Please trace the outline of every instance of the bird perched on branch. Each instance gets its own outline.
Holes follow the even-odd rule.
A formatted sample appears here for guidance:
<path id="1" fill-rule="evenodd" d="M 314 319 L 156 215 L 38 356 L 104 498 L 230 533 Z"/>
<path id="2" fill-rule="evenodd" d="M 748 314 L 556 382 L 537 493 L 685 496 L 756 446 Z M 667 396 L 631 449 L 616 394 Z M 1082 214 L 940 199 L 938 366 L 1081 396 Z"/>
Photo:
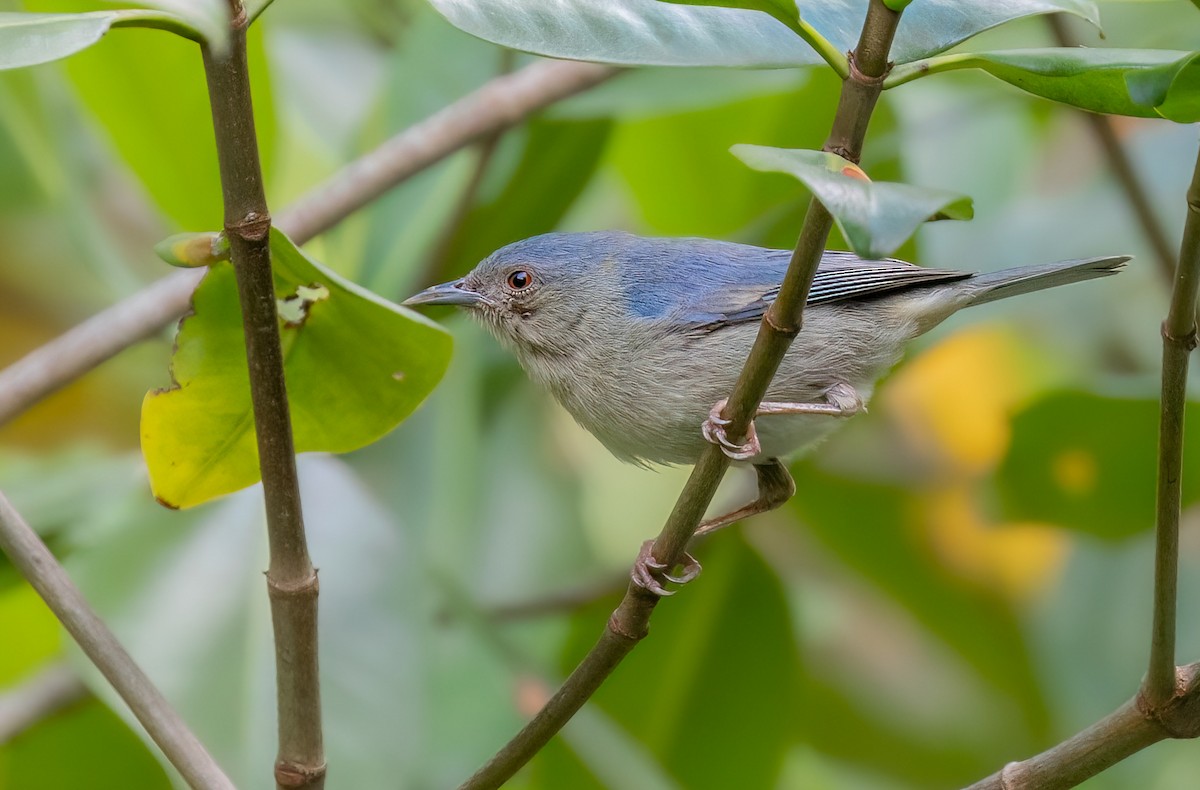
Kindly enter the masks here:
<path id="1" fill-rule="evenodd" d="M 775 299 L 789 263 L 791 252 L 696 238 L 646 238 L 619 232 L 550 233 L 510 244 L 493 253 L 462 279 L 428 288 L 405 301 L 405 305 L 442 304 L 463 306 L 514 352 L 527 374 L 550 390 L 571 415 L 620 459 L 645 464 L 694 464 L 708 441 L 716 444 L 737 463 L 752 464 L 758 476 L 758 497 L 746 506 L 700 523 L 696 535 L 708 533 L 741 519 L 782 505 L 796 490 L 782 459 L 810 446 L 835 428 L 838 420 L 862 411 L 877 379 L 899 360 L 905 344 L 962 308 L 1056 286 L 1114 274 L 1128 257 L 1104 257 L 1027 266 L 986 274 L 924 268 L 897 260 L 865 260 L 847 252 L 826 252 L 815 275 L 804 314 L 804 326 L 783 359 L 743 445 L 725 436 L 722 408 L 749 353 L 764 314 Z M 650 557 L 648 541 L 634 567 L 633 580 L 653 593 L 668 594 L 660 579 L 687 581 L 700 570 L 691 558 L 681 577 L 671 577 Z"/>

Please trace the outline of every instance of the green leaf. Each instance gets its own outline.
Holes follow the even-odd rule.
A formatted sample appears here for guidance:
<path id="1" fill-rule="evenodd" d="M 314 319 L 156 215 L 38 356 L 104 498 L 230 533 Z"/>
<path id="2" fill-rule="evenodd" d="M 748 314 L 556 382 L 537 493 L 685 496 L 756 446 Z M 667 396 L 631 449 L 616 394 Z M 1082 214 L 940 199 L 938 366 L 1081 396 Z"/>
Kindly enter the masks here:
<path id="1" fill-rule="evenodd" d="M 223 3 L 210 0 L 197 4 L 178 0 L 145 3 L 165 10 L 122 10 L 75 13 L 38 13 L 0 12 L 0 70 L 11 69 L 41 64 L 64 58 L 93 45 L 113 27 L 125 26 L 157 28 L 171 31 L 190 39 L 222 42 L 227 38 Z M 218 8 L 219 18 L 213 16 L 212 8 Z"/>
<path id="2" fill-rule="evenodd" d="M 1185 99 L 1188 83 L 1195 84 L 1195 73 L 1182 62 L 1190 60 L 1191 54 L 1178 51 L 1092 48 L 1048 48 L 948 55 L 897 68 L 885 82 L 885 87 L 892 87 L 928 74 L 960 69 L 979 69 L 1032 94 L 1095 112 L 1157 118 L 1155 107 L 1167 100 L 1167 90 L 1173 90 L 1172 111 L 1184 114 L 1195 111 Z M 1185 73 L 1177 86 L 1173 81 L 1180 71 Z M 1169 71 L 1175 71 L 1168 77 L 1163 76 Z"/>
<path id="3" fill-rule="evenodd" d="M 1125 77 L 1130 97 L 1138 104 L 1154 108 L 1155 112 L 1165 118 L 1182 123 L 1200 122 L 1200 53 L 1189 53 L 1172 63 L 1144 70 L 1126 73 Z"/>
<path id="4" fill-rule="evenodd" d="M 843 51 L 835 47 L 818 32 L 801 16 L 796 0 L 660 0 L 668 3 L 741 9 L 759 11 L 767 14 L 783 24 L 813 48 L 840 75 L 844 77 L 849 73 L 847 58 Z"/>
<path id="5" fill-rule="evenodd" d="M 0 69 L 11 69 L 40 64 L 66 57 L 94 44 L 107 32 L 119 15 L 116 11 L 76 14 L 45 14 L 6 12 L 0 14 Z"/>
<path id="6" fill-rule="evenodd" d="M 200 38 L 219 51 L 223 51 L 227 45 L 229 33 L 229 4 L 224 0 L 132 0 L 133 4 L 161 11 L 165 15 L 180 21 Z M 130 0 L 110 0 L 110 2 L 129 2 Z"/>
<path id="7" fill-rule="evenodd" d="M 787 173 L 802 181 L 831 214 L 854 251 L 863 258 L 874 259 L 888 256 L 907 240 L 921 224 L 932 219 L 969 219 L 974 215 L 970 198 L 946 191 L 890 182 L 871 182 L 857 165 L 835 154 L 819 151 L 774 148 L 741 144 L 731 149 L 735 156 L 756 170 Z"/>
<path id="8" fill-rule="evenodd" d="M 272 230 L 271 245 L 296 451 L 349 452 L 379 439 L 413 411 L 442 377 L 450 357 L 450 338 L 440 327 L 409 311 L 393 305 L 343 279 L 308 258 L 279 231 Z M 156 498 L 170 507 L 189 507 L 250 485 L 260 478 L 244 345 L 233 268 L 226 263 L 212 266 L 193 297 L 194 313 L 182 322 L 172 360 L 173 387 L 147 394 L 142 411 L 142 445 Z"/>
<path id="9" fill-rule="evenodd" d="M 777 68 L 820 63 L 821 57 L 784 25 L 774 11 L 787 8 L 787 0 L 728 0 L 735 8 L 665 3 L 652 0 L 492 0 L 431 0 L 432 5 L 452 23 L 468 33 L 501 45 L 553 57 L 632 65 L 710 66 Z M 1098 10 L 1090 0 L 935 0 L 922 0 L 905 11 L 890 54 L 898 64 L 929 57 L 999 24 L 1034 14 L 1069 13 L 1098 24 Z M 803 3 L 802 21 L 839 53 L 856 47 L 868 0 Z"/>
<path id="10" fill-rule="evenodd" d="M 29 790 L 77 787 L 118 787 L 133 790 L 170 790 L 173 786 L 167 774 L 147 745 L 139 741 L 137 734 L 111 710 L 94 698 L 88 698 L 44 719 L 9 743 L 0 745 L 0 787 Z M 71 759 L 62 759 L 65 754 L 73 755 Z"/>
<path id="11" fill-rule="evenodd" d="M 1154 523 L 1156 479 L 1158 404 L 1155 400 L 1110 398 L 1084 393 L 1060 393 L 1039 401 L 1014 419 L 1011 447 L 998 473 L 997 483 L 1007 515 L 1014 519 L 1043 521 L 1106 538 L 1119 539 L 1152 529 Z M 1186 446 L 1195 448 L 1200 442 L 1200 405 L 1188 404 L 1185 423 Z M 1182 480 L 1184 506 L 1200 500 L 1200 476 L 1186 472 Z"/>

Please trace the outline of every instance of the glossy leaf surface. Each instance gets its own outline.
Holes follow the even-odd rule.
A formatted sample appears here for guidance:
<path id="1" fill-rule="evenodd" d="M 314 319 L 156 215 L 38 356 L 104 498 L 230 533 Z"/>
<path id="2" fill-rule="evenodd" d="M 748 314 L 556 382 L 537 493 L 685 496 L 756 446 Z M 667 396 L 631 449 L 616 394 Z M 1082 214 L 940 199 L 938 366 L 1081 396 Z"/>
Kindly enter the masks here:
<path id="1" fill-rule="evenodd" d="M 1049 48 L 960 54 L 935 58 L 896 69 L 887 84 L 894 85 L 928 74 L 961 69 L 979 69 L 1034 95 L 1095 112 L 1143 117 L 1165 117 L 1184 122 L 1200 120 L 1200 70 L 1193 65 L 1193 55 L 1173 50 L 1146 50 L 1091 48 Z"/>
<path id="2" fill-rule="evenodd" d="M 476 36 L 509 47 L 553 57 L 634 65 L 715 66 L 776 68 L 820 63 L 819 56 L 776 18 L 755 10 L 661 3 L 656 0 L 609 0 L 601 4 L 590 0 L 431 0 L 433 6 L 455 25 Z M 923 0 L 906 10 L 893 45 L 891 56 L 898 64 L 934 55 L 996 25 L 1029 15 L 1060 12 L 1073 14 L 1098 23 L 1097 7 L 1087 0 L 1013 0 L 1004 4 L 979 0 Z M 867 0 L 829 0 L 803 4 L 803 19 L 841 52 L 855 48 L 867 7 Z M 753 6 L 782 7 L 780 1 L 754 2 Z"/>
<path id="3" fill-rule="evenodd" d="M 970 198 L 942 190 L 923 188 L 901 183 L 869 181 L 861 169 L 844 158 L 828 152 L 736 145 L 731 151 L 750 167 L 761 171 L 786 173 L 802 181 L 831 214 L 856 253 L 864 258 L 873 259 L 888 256 L 907 240 L 922 223 L 935 218 L 969 219 L 974 215 Z"/>

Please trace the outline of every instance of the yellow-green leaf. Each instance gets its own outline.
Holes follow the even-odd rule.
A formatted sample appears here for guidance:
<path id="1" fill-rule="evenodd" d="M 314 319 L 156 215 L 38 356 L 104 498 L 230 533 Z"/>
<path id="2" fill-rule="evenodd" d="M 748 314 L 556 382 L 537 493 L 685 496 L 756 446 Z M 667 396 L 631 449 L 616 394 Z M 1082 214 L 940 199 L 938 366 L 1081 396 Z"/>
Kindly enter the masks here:
<path id="1" fill-rule="evenodd" d="M 392 304 L 339 277 L 302 253 L 282 232 L 272 230 L 271 248 L 290 407 L 297 451 L 349 452 L 381 438 L 412 412 L 440 380 L 448 363 L 452 342 L 443 329 L 419 315 Z M 142 408 L 142 447 L 156 499 L 170 507 L 189 507 L 251 485 L 260 479 L 247 367 L 234 272 L 229 263 L 213 264 L 193 296 L 193 313 L 182 322 L 172 360 L 173 387 L 148 393 Z"/>

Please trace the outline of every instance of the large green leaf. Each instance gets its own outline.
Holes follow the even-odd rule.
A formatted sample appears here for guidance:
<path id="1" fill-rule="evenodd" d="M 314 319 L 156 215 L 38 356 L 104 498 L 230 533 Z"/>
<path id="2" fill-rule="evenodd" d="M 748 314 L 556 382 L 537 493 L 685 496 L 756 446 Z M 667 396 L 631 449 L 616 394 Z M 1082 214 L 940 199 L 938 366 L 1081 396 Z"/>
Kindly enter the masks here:
<path id="1" fill-rule="evenodd" d="M 897 68 L 885 82 L 885 87 L 891 87 L 928 74 L 961 69 L 980 69 L 1031 94 L 1096 112 L 1145 117 L 1158 117 L 1157 107 L 1168 101 L 1172 120 L 1200 120 L 1200 102 L 1194 100 L 1197 71 L 1190 67 L 1192 54 L 1172 50 L 1081 48 L 1047 48 L 947 55 Z"/>
<path id="2" fill-rule="evenodd" d="M 1141 105 L 1153 107 L 1157 114 L 1174 121 L 1188 123 L 1200 120 L 1200 53 L 1188 53 L 1172 63 L 1140 71 L 1126 73 L 1126 80 L 1129 92 L 1134 101 Z"/>
<path id="3" fill-rule="evenodd" d="M 730 149 L 736 156 L 753 168 L 761 171 L 787 173 L 802 181 L 831 214 L 856 253 L 864 258 L 874 259 L 888 256 L 907 240 L 922 223 L 935 218 L 970 219 L 973 214 L 970 198 L 946 191 L 919 187 L 901 183 L 869 181 L 858 166 L 831 152 L 775 148 L 741 144 Z"/>
<path id="4" fill-rule="evenodd" d="M 114 26 L 140 26 L 166 29 L 189 38 L 220 41 L 225 27 L 210 9 L 216 0 L 207 0 L 199 4 L 184 3 L 177 0 L 161 0 L 156 3 L 146 2 L 169 10 L 137 10 L 131 9 L 77 13 L 38 13 L 0 12 L 0 70 L 11 69 L 41 64 L 67 57 L 96 43 Z"/>
<path id="5" fill-rule="evenodd" d="M 820 63 L 820 57 L 780 20 L 756 10 L 662 3 L 657 0 L 611 0 L 601 3 L 590 0 L 431 0 L 434 7 L 459 28 L 497 44 L 553 57 L 633 65 L 716 66 L 776 68 Z M 1098 23 L 1098 12 L 1091 0 L 1009 0 L 1001 4 L 988 0 L 922 0 L 905 11 L 890 54 L 899 64 L 933 55 L 996 25 L 1029 15 L 1060 12 L 1073 14 Z M 857 44 L 868 0 L 827 0 L 802 3 L 802 18 L 836 50 L 845 53 Z M 758 0 L 737 5 L 779 8 L 783 0 Z"/>
<path id="6" fill-rule="evenodd" d="M 1158 403 L 1149 399 L 1117 399 L 1082 393 L 1062 393 L 1043 399 L 1015 418 L 1011 446 L 996 479 L 1008 515 L 1014 519 L 1044 521 L 1106 538 L 1122 538 L 1151 529 L 1154 523 Z M 1200 405 L 1188 404 L 1186 424 L 1187 447 L 1200 447 Z M 1184 505 L 1200 501 L 1200 476 L 1191 468 L 1182 477 Z"/>
<path id="7" fill-rule="evenodd" d="M 118 11 L 77 14 L 60 14 L 0 13 L 0 68 L 9 69 L 45 63 L 71 55 L 95 43 L 107 32 L 118 17 Z"/>
<path id="8" fill-rule="evenodd" d="M 346 452 L 367 445 L 387 433 L 414 410 L 440 379 L 449 360 L 450 338 L 439 326 L 416 314 L 393 305 L 343 279 L 308 258 L 276 229 L 271 242 L 296 451 Z M 193 297 L 193 313 L 181 325 L 172 362 L 173 387 L 147 394 L 142 410 L 142 445 L 156 498 L 172 507 L 189 507 L 255 483 L 260 477 L 249 391 L 249 383 L 234 273 L 230 264 L 212 266 Z"/>

